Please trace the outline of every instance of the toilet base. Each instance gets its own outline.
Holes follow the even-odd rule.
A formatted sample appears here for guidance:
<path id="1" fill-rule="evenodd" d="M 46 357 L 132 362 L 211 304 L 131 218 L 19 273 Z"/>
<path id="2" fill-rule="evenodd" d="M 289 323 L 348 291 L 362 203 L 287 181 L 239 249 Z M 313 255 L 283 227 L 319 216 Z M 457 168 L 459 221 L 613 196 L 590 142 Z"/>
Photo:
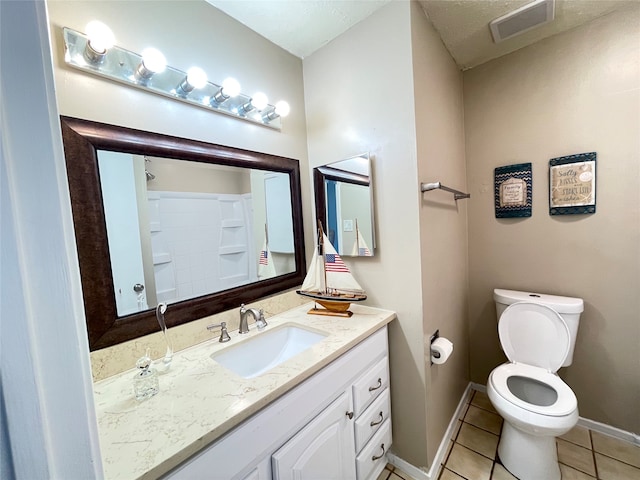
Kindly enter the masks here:
<path id="1" fill-rule="evenodd" d="M 520 480 L 561 480 L 561 475 L 557 458 L 556 436 L 536 436 L 521 431 L 506 421 L 503 424 L 503 428 L 498 448 L 498 455 L 504 467 Z"/>

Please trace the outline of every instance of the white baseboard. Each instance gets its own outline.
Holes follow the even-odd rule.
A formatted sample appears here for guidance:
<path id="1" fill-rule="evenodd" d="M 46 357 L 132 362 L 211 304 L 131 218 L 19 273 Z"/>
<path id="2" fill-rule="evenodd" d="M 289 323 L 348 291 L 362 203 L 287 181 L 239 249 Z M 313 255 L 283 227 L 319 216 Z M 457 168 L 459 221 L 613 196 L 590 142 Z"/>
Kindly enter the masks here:
<path id="1" fill-rule="evenodd" d="M 469 383 L 464 392 L 446 430 L 431 466 L 427 472 L 412 465 L 391 452 L 388 455 L 388 462 L 411 476 L 416 480 L 437 480 L 449 446 L 449 442 L 457 426 L 458 419 L 461 417 L 465 405 L 469 402 L 475 388 L 475 384 Z"/>
<path id="2" fill-rule="evenodd" d="M 640 435 L 625 431 L 612 426 L 591 420 L 579 416 L 578 425 L 582 426 L 594 431 L 640 446 Z"/>
<path id="3" fill-rule="evenodd" d="M 411 476 L 416 480 L 436 480 L 439 474 L 452 436 L 464 407 L 469 402 L 474 391 L 479 391 L 486 394 L 486 386 L 481 384 L 470 382 L 464 392 L 454 414 L 444 435 L 432 464 L 428 471 L 423 470 L 414 466 L 397 456 L 392 452 L 387 453 L 387 458 L 388 462 Z M 589 429 L 636 445 L 640 445 L 640 435 L 625 431 L 612 426 L 581 417 L 579 417 L 578 424 Z"/>

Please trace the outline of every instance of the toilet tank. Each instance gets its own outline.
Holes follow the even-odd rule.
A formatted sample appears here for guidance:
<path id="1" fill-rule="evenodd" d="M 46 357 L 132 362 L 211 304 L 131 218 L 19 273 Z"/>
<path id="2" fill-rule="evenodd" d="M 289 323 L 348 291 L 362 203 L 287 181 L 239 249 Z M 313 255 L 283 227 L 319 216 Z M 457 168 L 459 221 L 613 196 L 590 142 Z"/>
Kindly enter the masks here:
<path id="1" fill-rule="evenodd" d="M 570 337 L 570 343 L 569 352 L 562 366 L 565 367 L 572 364 L 575 345 L 579 323 L 580 316 L 584 309 L 584 303 L 582 299 L 578 298 L 560 296 L 545 294 L 499 289 L 494 289 L 494 300 L 496 304 L 497 319 L 499 319 L 506 308 L 510 305 L 517 302 L 530 302 L 542 304 L 554 310 L 563 318 L 569 329 Z"/>

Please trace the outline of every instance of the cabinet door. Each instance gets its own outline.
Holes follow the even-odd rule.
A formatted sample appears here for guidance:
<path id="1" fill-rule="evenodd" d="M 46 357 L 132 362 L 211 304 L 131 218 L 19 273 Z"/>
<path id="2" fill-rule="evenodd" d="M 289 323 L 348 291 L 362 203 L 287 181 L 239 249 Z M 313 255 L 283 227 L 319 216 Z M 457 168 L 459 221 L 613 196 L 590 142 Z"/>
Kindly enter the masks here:
<path id="1" fill-rule="evenodd" d="M 241 480 L 272 480 L 271 471 L 270 458 L 267 457 L 262 461 L 250 472 L 241 478 Z"/>
<path id="2" fill-rule="evenodd" d="M 351 396 L 347 393 L 343 393 L 272 456 L 273 480 L 342 480 L 355 479 L 354 437 L 353 420 L 348 417 L 347 412 L 351 412 Z"/>

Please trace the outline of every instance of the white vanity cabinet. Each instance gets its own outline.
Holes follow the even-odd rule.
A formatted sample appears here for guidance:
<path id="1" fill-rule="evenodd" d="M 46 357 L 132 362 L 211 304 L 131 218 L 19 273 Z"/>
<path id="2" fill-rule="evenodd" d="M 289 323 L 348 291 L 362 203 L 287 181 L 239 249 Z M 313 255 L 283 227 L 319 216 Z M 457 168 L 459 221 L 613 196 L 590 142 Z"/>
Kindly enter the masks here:
<path id="1" fill-rule="evenodd" d="M 391 433 L 387 328 L 385 326 L 257 413 L 172 471 L 165 478 L 175 479 L 256 480 L 283 480 L 312 478 L 326 480 L 374 480 L 386 465 L 386 454 L 391 444 Z"/>

